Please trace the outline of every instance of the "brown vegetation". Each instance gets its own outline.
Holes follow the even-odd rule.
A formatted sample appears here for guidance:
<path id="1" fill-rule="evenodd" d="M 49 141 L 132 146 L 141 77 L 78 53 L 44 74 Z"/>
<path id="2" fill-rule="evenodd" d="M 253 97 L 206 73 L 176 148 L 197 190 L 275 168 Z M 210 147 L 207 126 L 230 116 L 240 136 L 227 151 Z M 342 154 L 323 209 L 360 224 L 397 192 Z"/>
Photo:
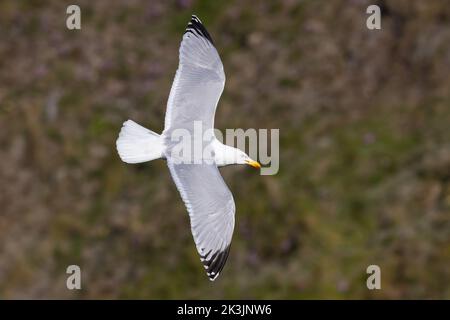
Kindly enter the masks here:
<path id="1" fill-rule="evenodd" d="M 0 298 L 450 298 L 450 7 L 446 0 L 226 1 L 77 1 L 82 10 L 82 31 L 68 31 L 65 26 L 65 1 L 4 1 L 0 2 L 0 160 Z M 221 278 L 210 284 L 199 261 L 190 231 L 187 213 L 163 160 L 132 166 L 119 161 L 114 143 L 123 121 L 130 118 L 158 132 L 162 130 L 167 97 L 178 62 L 178 48 L 183 30 L 192 12 L 200 16 L 213 37 L 224 64 L 227 81 L 216 119 L 217 128 L 280 128 L 280 172 L 274 176 L 258 176 L 254 170 L 235 166 L 221 170 L 235 197 L 237 210 L 235 233 L 231 253 Z M 377 3 L 383 8 L 382 31 L 369 31 L 365 26 L 367 5 Z M 81 265 L 83 290 L 76 292 L 65 289 L 66 270 L 67 264 Z M 365 269 L 372 263 L 382 268 L 382 291 L 367 291 Z"/>

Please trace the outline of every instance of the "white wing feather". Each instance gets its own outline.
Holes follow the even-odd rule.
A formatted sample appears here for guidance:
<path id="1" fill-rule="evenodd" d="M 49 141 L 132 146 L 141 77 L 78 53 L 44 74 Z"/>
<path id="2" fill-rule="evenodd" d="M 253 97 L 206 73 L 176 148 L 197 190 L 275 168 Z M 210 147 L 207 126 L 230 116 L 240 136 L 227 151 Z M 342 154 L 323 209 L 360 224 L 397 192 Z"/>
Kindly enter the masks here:
<path id="1" fill-rule="evenodd" d="M 235 204 L 231 193 L 223 180 L 216 165 L 200 164 L 177 164 L 171 157 L 172 148 L 176 145 L 170 138 L 174 129 L 183 128 L 193 133 L 194 121 L 201 121 L 204 130 L 214 128 L 214 115 L 219 99 L 224 87 L 225 77 L 221 60 L 208 33 L 197 17 L 193 16 L 184 35 L 180 48 L 179 65 L 168 101 L 163 137 L 166 148 L 166 156 L 170 171 L 189 213 L 192 232 L 197 249 L 208 275 L 211 280 L 215 280 L 221 271 L 228 257 L 234 226 Z"/>
<path id="2" fill-rule="evenodd" d="M 191 225 L 191 229 L 198 252 L 205 267 L 208 276 L 211 280 L 215 280 L 222 270 L 228 256 L 235 222 L 235 204 L 232 195 L 215 165 L 199 164 L 173 164 L 169 159 L 168 164 L 172 176 L 186 206 L 189 213 Z"/>

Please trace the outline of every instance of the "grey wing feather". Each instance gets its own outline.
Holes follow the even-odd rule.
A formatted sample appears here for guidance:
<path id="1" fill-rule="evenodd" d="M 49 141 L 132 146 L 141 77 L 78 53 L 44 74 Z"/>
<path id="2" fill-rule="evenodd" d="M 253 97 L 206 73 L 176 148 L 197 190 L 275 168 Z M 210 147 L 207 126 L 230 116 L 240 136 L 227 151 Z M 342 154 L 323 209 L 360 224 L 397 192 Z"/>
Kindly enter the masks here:
<path id="1" fill-rule="evenodd" d="M 222 270 L 228 256 L 234 228 L 235 218 L 235 206 L 233 197 L 225 183 L 218 169 L 214 164 L 210 165 L 206 164 L 175 164 L 168 160 L 168 165 L 172 176 L 187 208 L 190 216 L 191 229 L 198 252 L 205 267 L 208 276 L 211 280 L 215 280 Z"/>
<path id="2" fill-rule="evenodd" d="M 233 197 L 215 164 L 180 164 L 171 157 L 172 150 L 176 144 L 170 138 L 173 131 L 180 128 L 193 132 L 194 121 L 200 121 L 204 130 L 213 128 L 215 111 L 224 87 L 225 79 L 222 62 L 213 44 L 211 37 L 197 17 L 193 16 L 183 37 L 179 52 L 179 64 L 169 97 L 163 134 L 167 161 L 170 171 L 189 213 L 192 232 L 196 246 L 209 278 L 214 281 L 221 271 L 228 257 L 234 226 L 235 203 Z"/>
<path id="3" fill-rule="evenodd" d="M 179 52 L 179 64 L 169 97 L 167 107 L 165 122 L 165 130 L 166 134 L 175 128 L 183 128 L 190 129 L 194 121 L 202 120 L 206 127 L 213 128 L 215 111 L 222 92 L 224 87 L 225 80 L 225 76 L 222 63 L 217 51 L 214 46 L 210 36 L 205 37 L 202 33 L 200 26 L 206 31 L 198 18 L 193 16 L 187 28 L 182 40 Z"/>

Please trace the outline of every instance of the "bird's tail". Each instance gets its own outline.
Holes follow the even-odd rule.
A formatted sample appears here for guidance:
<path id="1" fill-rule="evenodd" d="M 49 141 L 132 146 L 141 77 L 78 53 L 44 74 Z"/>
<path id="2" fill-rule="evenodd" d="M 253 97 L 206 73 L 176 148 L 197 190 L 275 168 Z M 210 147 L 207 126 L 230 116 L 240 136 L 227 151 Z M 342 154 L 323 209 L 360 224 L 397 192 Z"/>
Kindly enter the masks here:
<path id="1" fill-rule="evenodd" d="M 160 135 L 142 126 L 131 120 L 128 120 L 124 122 L 116 143 L 117 150 L 120 157 L 125 163 L 139 163 L 149 161 L 163 157 L 163 143 Z"/>

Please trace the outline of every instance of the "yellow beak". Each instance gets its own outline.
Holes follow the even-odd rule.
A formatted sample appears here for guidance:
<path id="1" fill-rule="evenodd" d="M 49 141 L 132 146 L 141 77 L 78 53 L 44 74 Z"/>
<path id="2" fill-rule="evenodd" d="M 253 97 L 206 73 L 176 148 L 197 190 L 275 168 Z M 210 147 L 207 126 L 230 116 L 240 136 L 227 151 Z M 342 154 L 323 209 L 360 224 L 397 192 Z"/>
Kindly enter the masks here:
<path id="1" fill-rule="evenodd" d="M 258 161 L 251 160 L 247 160 L 246 163 L 251 166 L 255 168 L 260 169 L 261 167 L 260 163 L 256 162 Z"/>

